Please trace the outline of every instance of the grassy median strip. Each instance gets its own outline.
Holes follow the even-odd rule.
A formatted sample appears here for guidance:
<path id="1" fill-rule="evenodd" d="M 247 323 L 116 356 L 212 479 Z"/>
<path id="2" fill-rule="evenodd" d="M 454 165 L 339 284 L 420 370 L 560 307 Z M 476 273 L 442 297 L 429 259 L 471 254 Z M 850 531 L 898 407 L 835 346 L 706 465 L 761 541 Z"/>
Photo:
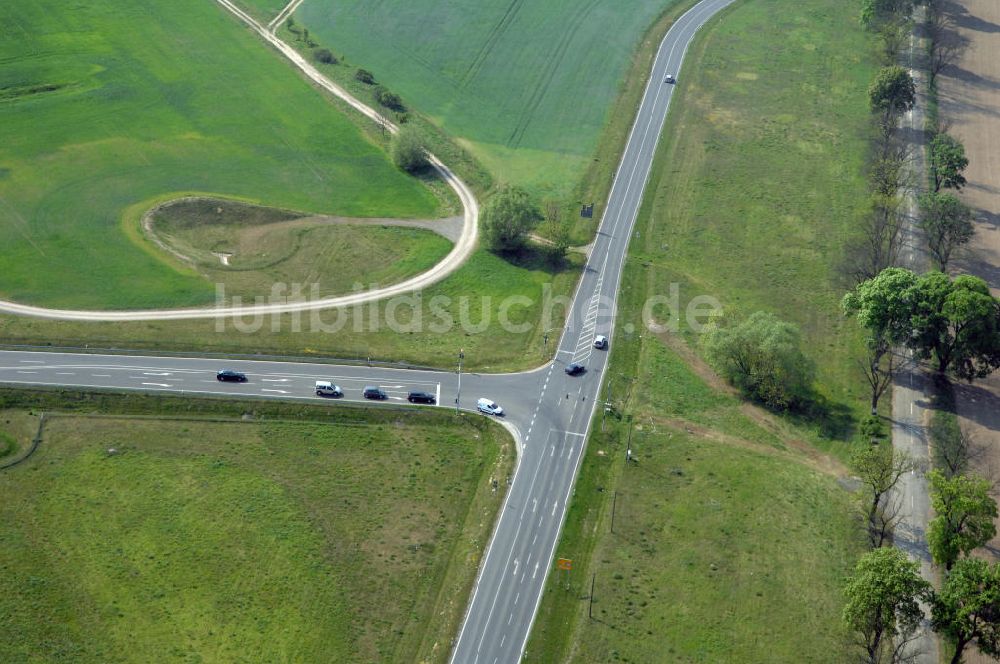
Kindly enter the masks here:
<path id="1" fill-rule="evenodd" d="M 0 473 L 0 631 L 19 636 L 0 643 L 2 661 L 129 662 L 208 660 L 387 662 L 444 661 L 503 492 L 493 493 L 490 480 L 510 473 L 512 455 L 507 434 L 481 418 L 459 418 L 434 412 L 373 411 L 369 409 L 190 400 L 157 397 L 4 391 L 0 422 L 29 418 L 60 400 L 70 412 L 47 418 L 42 445 L 29 461 Z"/>

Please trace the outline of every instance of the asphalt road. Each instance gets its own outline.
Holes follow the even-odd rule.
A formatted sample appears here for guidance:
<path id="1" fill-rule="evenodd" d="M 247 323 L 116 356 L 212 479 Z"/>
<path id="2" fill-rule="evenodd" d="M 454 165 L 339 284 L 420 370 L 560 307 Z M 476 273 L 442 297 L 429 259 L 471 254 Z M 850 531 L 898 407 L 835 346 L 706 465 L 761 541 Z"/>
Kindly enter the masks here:
<path id="1" fill-rule="evenodd" d="M 499 402 L 507 412 L 504 421 L 518 440 L 519 460 L 450 660 L 456 663 L 509 663 L 521 660 L 548 574 L 599 397 L 608 352 L 592 348 L 595 334 L 611 335 L 622 268 L 674 86 L 663 81 L 667 73 L 678 75 L 678 85 L 684 84 L 680 63 L 697 30 L 710 18 L 735 0 L 702 0 L 675 23 L 662 41 L 603 215 L 596 239 L 560 340 L 555 361 L 531 372 L 501 375 L 462 374 L 460 406 L 474 411 L 476 398 L 484 396 Z M 0 351 L 0 384 L 57 385 L 96 389 L 119 389 L 319 401 L 313 391 L 314 380 L 329 380 L 343 387 L 346 401 L 362 401 L 361 391 L 365 385 L 379 385 L 389 393 L 389 403 L 404 404 L 407 390 L 416 389 L 440 394 L 437 407 L 455 407 L 460 382 L 457 373 L 274 362 Z M 248 373 L 247 383 L 218 383 L 214 373 L 225 366 Z M 584 362 L 588 371 L 580 376 L 568 377 L 562 369 L 570 362 Z"/>

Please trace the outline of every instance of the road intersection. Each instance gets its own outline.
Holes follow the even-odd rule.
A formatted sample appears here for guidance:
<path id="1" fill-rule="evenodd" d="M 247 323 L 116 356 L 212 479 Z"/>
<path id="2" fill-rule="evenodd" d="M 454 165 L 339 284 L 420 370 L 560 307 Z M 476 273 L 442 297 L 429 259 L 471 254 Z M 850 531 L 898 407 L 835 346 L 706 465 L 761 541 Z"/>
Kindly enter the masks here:
<path id="1" fill-rule="evenodd" d="M 518 463 L 450 658 L 455 664 L 518 662 L 522 658 L 563 524 L 607 368 L 608 352 L 592 348 L 596 334 L 612 338 L 618 289 L 627 250 L 675 85 L 664 81 L 668 73 L 679 73 L 684 55 L 699 28 L 735 0 L 701 0 L 674 23 L 660 44 L 648 83 L 613 184 L 609 199 L 556 351 L 555 360 L 535 370 L 514 374 L 461 374 L 461 409 L 474 410 L 477 396 L 499 401 L 507 413 L 504 422 L 518 443 Z M 231 397 L 269 398 L 319 401 L 312 390 L 315 380 L 330 380 L 344 388 L 346 401 L 362 401 L 361 391 L 365 385 L 379 385 L 389 393 L 389 403 L 404 403 L 407 390 L 429 391 L 439 396 L 437 407 L 455 407 L 460 376 L 452 372 L 247 360 L 3 351 L 0 355 L 0 380 L 2 384 L 144 391 Z M 214 373 L 227 366 L 249 374 L 248 383 L 219 383 Z M 568 377 L 561 368 L 573 361 L 587 363 L 586 374 Z"/>

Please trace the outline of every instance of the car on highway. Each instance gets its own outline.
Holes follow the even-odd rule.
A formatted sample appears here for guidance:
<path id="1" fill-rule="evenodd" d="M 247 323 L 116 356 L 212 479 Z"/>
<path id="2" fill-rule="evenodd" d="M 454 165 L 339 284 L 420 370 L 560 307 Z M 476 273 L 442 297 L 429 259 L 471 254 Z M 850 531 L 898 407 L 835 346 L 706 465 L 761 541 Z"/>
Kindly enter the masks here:
<path id="1" fill-rule="evenodd" d="M 585 365 L 578 363 L 572 363 L 567 365 L 565 369 L 566 374 L 572 376 L 580 375 L 586 371 Z"/>
<path id="2" fill-rule="evenodd" d="M 606 336 L 601 335 L 597 335 L 594 340 L 593 345 L 595 349 L 599 349 L 603 350 L 608 348 L 608 340 Z"/>
<path id="3" fill-rule="evenodd" d="M 432 404 L 436 403 L 436 395 L 422 391 L 410 391 L 407 398 L 410 403 L 419 403 Z"/>
<path id="4" fill-rule="evenodd" d="M 245 382 L 248 380 L 246 374 L 232 369 L 223 369 L 216 374 L 217 380 L 221 382 Z"/>
<path id="5" fill-rule="evenodd" d="M 486 398 L 479 398 L 477 402 L 477 408 L 479 411 L 489 415 L 502 416 L 504 412 L 503 408 L 495 402 Z"/>
<path id="6" fill-rule="evenodd" d="M 387 392 L 376 386 L 365 386 L 363 393 L 364 398 L 376 400 L 384 400 L 388 398 Z"/>
<path id="7" fill-rule="evenodd" d="M 338 386 L 328 381 L 315 381 L 315 392 L 317 396 L 341 397 L 345 396 L 343 390 Z"/>
<path id="8" fill-rule="evenodd" d="M 670 73 L 668 73 L 665 77 L 664 82 L 670 84 L 674 84 L 676 83 L 676 79 L 674 75 Z"/>

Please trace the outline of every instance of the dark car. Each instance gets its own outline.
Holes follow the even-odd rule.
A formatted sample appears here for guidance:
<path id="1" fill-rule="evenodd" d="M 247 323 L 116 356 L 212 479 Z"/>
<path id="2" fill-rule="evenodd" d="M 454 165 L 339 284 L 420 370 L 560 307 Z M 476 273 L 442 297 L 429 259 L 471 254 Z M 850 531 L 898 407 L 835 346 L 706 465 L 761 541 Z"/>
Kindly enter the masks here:
<path id="1" fill-rule="evenodd" d="M 246 374 L 232 369 L 225 369 L 218 372 L 216 376 L 217 380 L 221 382 L 246 382 L 247 378 Z"/>
<path id="2" fill-rule="evenodd" d="M 417 403 L 434 404 L 436 401 L 436 396 L 430 393 L 421 391 L 411 391 L 408 395 L 408 401 L 412 403 Z"/>
<path id="3" fill-rule="evenodd" d="M 584 373 L 586 369 L 584 365 L 577 363 L 572 363 L 567 365 L 565 369 L 566 374 L 571 376 L 575 376 Z"/>
<path id="4" fill-rule="evenodd" d="M 363 395 L 365 399 L 384 400 L 388 398 L 388 397 L 385 391 L 378 387 L 374 386 L 366 386 L 363 391 Z"/>

